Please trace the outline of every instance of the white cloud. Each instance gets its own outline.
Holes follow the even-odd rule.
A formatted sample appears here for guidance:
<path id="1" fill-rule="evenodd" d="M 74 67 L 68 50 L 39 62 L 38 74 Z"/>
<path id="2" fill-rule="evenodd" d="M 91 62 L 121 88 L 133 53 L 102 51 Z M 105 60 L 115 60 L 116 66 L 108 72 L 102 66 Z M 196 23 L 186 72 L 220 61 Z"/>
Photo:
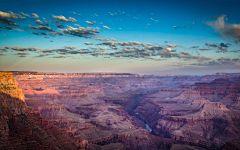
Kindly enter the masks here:
<path id="1" fill-rule="evenodd" d="M 71 17 L 68 18 L 68 19 L 61 15 L 59 16 L 54 16 L 53 14 L 53 18 L 54 18 L 60 21 L 72 22 L 76 22 L 77 20 Z"/>
<path id="2" fill-rule="evenodd" d="M 196 59 L 200 62 L 207 60 L 211 60 L 212 59 L 207 57 L 201 56 L 193 56 L 186 52 L 181 52 L 180 55 L 179 53 L 177 57 L 184 58 L 185 60 L 192 59 Z"/>
<path id="3" fill-rule="evenodd" d="M 208 22 L 205 23 L 210 26 L 216 31 L 217 31 L 223 35 L 223 36 L 228 37 L 232 37 L 236 39 L 240 42 L 240 24 L 233 24 L 225 23 L 225 15 L 224 15 L 220 17 L 218 17 L 216 21 Z"/>
<path id="4" fill-rule="evenodd" d="M 105 27 L 103 28 L 110 29 L 110 28 L 106 26 L 102 26 Z"/>
<path id="5" fill-rule="evenodd" d="M 29 53 L 27 52 L 17 52 L 19 53 L 15 53 L 15 55 L 29 55 Z"/>
<path id="6" fill-rule="evenodd" d="M 172 44 L 167 44 L 166 47 L 175 47 L 180 45 Z"/>
<path id="7" fill-rule="evenodd" d="M 39 25 L 39 27 L 37 27 L 29 25 L 30 28 L 38 30 L 50 31 L 52 32 L 55 31 L 51 29 L 51 28 Z"/>
<path id="8" fill-rule="evenodd" d="M 84 21 L 87 23 L 91 25 L 93 25 L 93 23 L 88 21 Z"/>
<path id="9" fill-rule="evenodd" d="M 22 30 L 14 28 L 14 30 L 15 30 L 19 31 L 24 32 L 24 30 Z"/>
<path id="10" fill-rule="evenodd" d="M 116 44 L 112 41 L 106 41 L 108 42 L 103 42 L 102 45 L 107 45 L 112 46 Z"/>
<path id="11" fill-rule="evenodd" d="M 89 45 L 93 45 L 93 43 L 87 42 L 86 42 L 83 44 Z"/>
<path id="12" fill-rule="evenodd" d="M 40 48 L 30 47 L 12 47 L 11 49 L 17 51 L 33 51 L 40 50 Z M 9 46 L 8 49 L 10 49 L 10 48 Z"/>
<path id="13" fill-rule="evenodd" d="M 108 40 L 107 38 L 97 38 L 97 40 L 105 41 L 109 41 Z"/>
<path id="14" fill-rule="evenodd" d="M 48 24 L 46 24 L 39 20 L 34 21 L 39 25 L 48 26 Z"/>
<path id="15" fill-rule="evenodd" d="M 21 11 L 22 15 L 29 17 L 30 18 L 31 18 L 29 14 L 26 14 L 22 12 Z"/>
<path id="16" fill-rule="evenodd" d="M 89 27 L 85 28 L 84 27 L 74 28 L 70 26 L 68 26 L 68 29 L 58 29 L 61 31 L 66 34 L 68 34 L 81 37 L 86 37 L 93 36 L 97 35 L 97 31 L 98 29 L 93 27 Z"/>
<path id="17" fill-rule="evenodd" d="M 106 47 L 99 47 L 100 50 L 105 50 Z"/>
<path id="18" fill-rule="evenodd" d="M 119 41 L 113 38 L 110 39 L 113 41 Z"/>
<path id="19" fill-rule="evenodd" d="M 18 18 L 13 12 L 9 13 L 7 13 L 0 11 L 0 17 L 13 18 L 14 19 Z"/>
<path id="20" fill-rule="evenodd" d="M 37 14 L 33 13 L 32 14 L 33 18 L 39 18 L 39 16 Z"/>

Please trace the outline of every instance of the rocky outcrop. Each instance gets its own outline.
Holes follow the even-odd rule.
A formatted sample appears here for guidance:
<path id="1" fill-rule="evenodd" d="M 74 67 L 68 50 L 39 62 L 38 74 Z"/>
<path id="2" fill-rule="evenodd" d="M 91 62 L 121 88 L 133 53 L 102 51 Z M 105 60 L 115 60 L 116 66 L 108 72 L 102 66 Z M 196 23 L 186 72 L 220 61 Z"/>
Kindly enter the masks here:
<path id="1" fill-rule="evenodd" d="M 18 98 L 19 99 L 23 101 L 24 101 L 24 94 L 23 94 L 21 89 L 17 87 L 19 86 L 18 85 L 14 78 L 12 77 L 12 73 L 10 72 L 2 71 L 4 72 L 0 72 L 0 91 L 9 95 L 12 97 Z"/>
<path id="2" fill-rule="evenodd" d="M 55 126 L 53 126 L 47 121 L 39 115 L 35 114 L 33 109 L 26 106 L 24 102 L 16 98 L 13 98 L 3 93 L 0 93 L 1 111 L 0 114 L 1 118 L 0 122 L 2 123 L 0 128 L 1 132 L 1 138 L 0 149 L 35 149 L 33 148 L 42 149 L 77 149 L 77 144 L 68 138 L 64 132 L 60 130 Z"/>
<path id="3" fill-rule="evenodd" d="M 90 146 L 83 140 L 79 140 L 79 142 L 76 142 L 70 139 L 66 134 L 66 132 L 51 124 L 38 114 L 35 114 L 34 110 L 30 107 L 25 104 L 23 97 L 24 97 L 20 90 L 17 89 L 17 84 L 11 76 L 11 72 L 1 72 L 0 76 L 1 78 L 2 87 L 8 87 L 9 85 L 13 85 L 10 87 L 15 87 L 12 92 L 5 89 L 0 89 L 0 149 L 22 149 L 20 150 L 29 149 L 57 149 L 55 150 L 62 149 L 71 149 L 86 148 Z M 17 95 L 13 93 L 17 91 Z"/>

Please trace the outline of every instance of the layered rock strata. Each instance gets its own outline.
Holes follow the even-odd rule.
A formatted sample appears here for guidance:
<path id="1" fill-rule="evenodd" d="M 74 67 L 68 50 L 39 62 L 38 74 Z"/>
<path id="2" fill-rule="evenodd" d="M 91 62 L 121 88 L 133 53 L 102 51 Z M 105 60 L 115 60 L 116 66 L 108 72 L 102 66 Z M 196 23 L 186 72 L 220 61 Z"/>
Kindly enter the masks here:
<path id="1" fill-rule="evenodd" d="M 85 149 L 89 147 L 88 143 L 82 141 L 76 142 L 72 140 L 67 136 L 65 131 L 58 128 L 58 127 L 51 124 L 41 116 L 39 114 L 35 114 L 34 109 L 26 105 L 24 101 L 24 96 L 20 89 L 17 88 L 17 84 L 12 77 L 11 72 L 0 72 L 0 77 L 2 86 L 0 90 L 0 149 L 22 149 L 20 150 L 29 149 L 47 149 L 51 150 L 56 149 L 56 150 L 61 149 L 67 149 L 71 150 L 74 149 Z"/>
<path id="2" fill-rule="evenodd" d="M 35 109 L 35 112 L 40 114 L 52 123 L 65 130 L 71 139 L 76 139 L 83 136 L 95 149 L 112 148 L 117 147 L 131 149 L 155 149 L 160 148 L 173 149 L 178 146 L 188 148 L 191 144 L 193 149 L 201 148 L 212 149 L 220 148 L 226 142 L 238 137 L 239 133 L 239 113 L 240 103 L 239 86 L 240 76 L 237 74 L 231 74 L 221 73 L 213 75 L 199 76 L 185 76 L 187 75 L 176 76 L 172 75 L 168 76 L 125 74 L 97 73 L 73 74 L 14 72 L 14 76 L 26 97 L 26 103 Z M 146 138 L 135 138 L 140 135 Z"/>

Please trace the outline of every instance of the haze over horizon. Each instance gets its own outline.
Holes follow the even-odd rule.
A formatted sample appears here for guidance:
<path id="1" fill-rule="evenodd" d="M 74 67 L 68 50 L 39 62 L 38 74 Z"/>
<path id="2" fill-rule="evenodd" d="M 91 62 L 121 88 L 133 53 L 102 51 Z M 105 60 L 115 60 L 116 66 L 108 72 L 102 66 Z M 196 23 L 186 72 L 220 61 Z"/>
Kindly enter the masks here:
<path id="1" fill-rule="evenodd" d="M 81 73 L 86 74 L 93 74 L 91 73 L 99 74 L 97 73 L 106 74 L 129 74 L 133 75 L 136 74 L 141 76 L 144 75 L 154 75 L 159 76 L 157 75 L 162 76 L 183 76 L 181 75 L 186 76 L 202 76 L 209 75 L 226 74 L 240 74 L 240 72 L 217 72 L 213 73 L 199 74 L 189 74 L 167 73 L 151 74 L 152 73 L 146 74 L 136 73 L 120 72 L 107 72 L 109 71 L 103 72 L 104 71 L 100 72 L 101 71 L 95 72 L 97 71 L 93 72 L 46 72 L 42 71 L 44 72 L 34 71 L 13 71 L 10 70 L 6 72 L 22 72 L 22 73 L 26 72 L 33 73 L 35 72 L 40 73 L 51 73 L 49 74 L 53 73 L 62 74 L 60 73 L 67 74 L 71 74 L 78 73 L 83 74 Z M 0 72 L 5 72 L 1 70 L 0 70 Z"/>
<path id="2" fill-rule="evenodd" d="M 213 74 L 218 72 L 235 73 L 240 73 L 240 20 L 239 16 L 240 12 L 238 8 L 240 1 L 235 0 L 225 1 L 178 1 L 174 0 L 156 1 L 151 0 L 109 1 L 111 0 L 97 1 L 92 0 L 88 1 L 77 0 L 65 1 L 52 1 L 38 0 L 34 1 L 26 0 L 20 1 L 10 0 L 12 1 L 1 0 L 0 13 L 0 70 L 5 71 L 25 71 L 48 72 L 71 73 L 101 73 L 99 72 L 120 73 L 155 74 L 185 74 L 196 75 Z"/>

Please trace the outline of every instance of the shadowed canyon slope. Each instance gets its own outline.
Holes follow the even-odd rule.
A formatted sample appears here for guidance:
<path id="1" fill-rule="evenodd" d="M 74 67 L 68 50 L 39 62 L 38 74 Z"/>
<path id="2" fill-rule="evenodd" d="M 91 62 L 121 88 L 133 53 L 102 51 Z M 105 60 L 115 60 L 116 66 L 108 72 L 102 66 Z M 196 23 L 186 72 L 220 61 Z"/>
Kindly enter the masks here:
<path id="1" fill-rule="evenodd" d="M 233 74 L 219 73 L 212 75 L 199 76 L 147 75 L 112 73 L 76 73 L 72 74 L 50 73 L 26 72 L 12 72 L 14 77 L 25 96 L 25 100 L 26 104 L 34 109 L 36 114 L 39 114 L 48 121 L 50 125 L 55 125 L 59 128 L 73 141 L 77 142 L 85 140 L 88 141 L 90 147 L 94 149 L 197 149 L 218 149 L 224 146 L 224 144 L 238 138 L 240 134 L 240 107 L 239 103 L 240 99 L 240 74 Z"/>

